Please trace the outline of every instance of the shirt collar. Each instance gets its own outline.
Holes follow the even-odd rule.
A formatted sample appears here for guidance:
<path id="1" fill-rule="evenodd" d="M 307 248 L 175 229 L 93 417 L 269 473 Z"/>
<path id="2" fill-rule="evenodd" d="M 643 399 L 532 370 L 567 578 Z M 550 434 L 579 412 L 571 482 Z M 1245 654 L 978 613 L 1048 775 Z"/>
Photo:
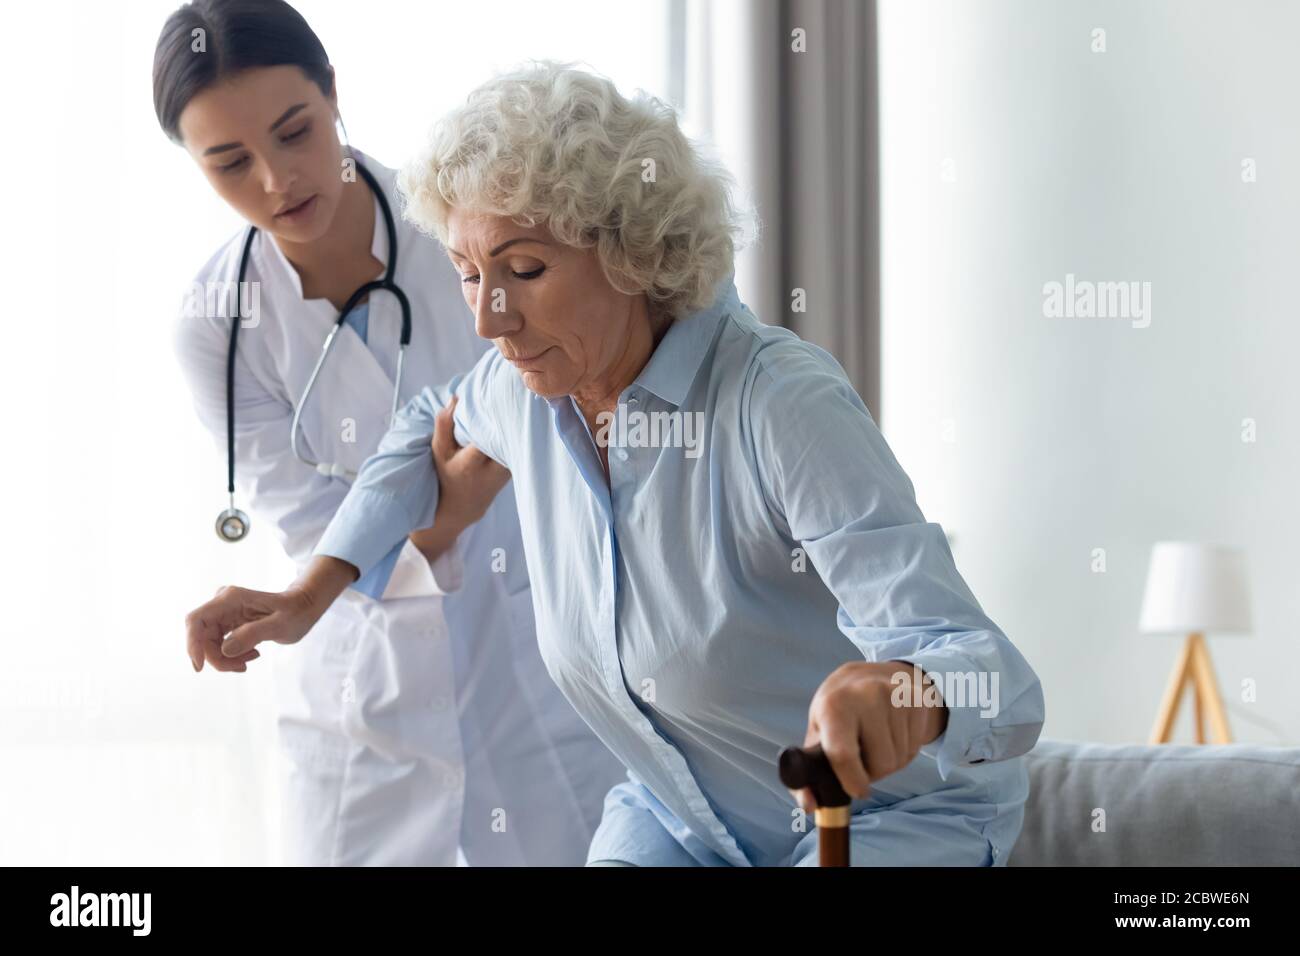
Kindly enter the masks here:
<path id="1" fill-rule="evenodd" d="M 674 406 L 680 406 L 699 373 L 721 320 L 739 306 L 733 270 L 718 283 L 713 304 L 675 319 L 633 384 L 642 387 Z"/>

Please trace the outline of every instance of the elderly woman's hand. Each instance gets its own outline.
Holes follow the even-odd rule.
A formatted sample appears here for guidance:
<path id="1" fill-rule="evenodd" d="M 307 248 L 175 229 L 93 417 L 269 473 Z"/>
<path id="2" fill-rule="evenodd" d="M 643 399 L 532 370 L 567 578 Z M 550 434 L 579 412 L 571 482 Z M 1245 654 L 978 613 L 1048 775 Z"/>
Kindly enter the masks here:
<path id="1" fill-rule="evenodd" d="M 809 725 L 803 746 L 821 744 L 844 791 L 857 800 L 869 795 L 871 782 L 907 766 L 922 746 L 936 739 L 946 729 L 948 710 L 942 703 L 926 706 L 924 701 L 937 699 L 937 689 L 920 668 L 904 661 L 845 663 L 829 675 L 815 694 L 809 710 Z M 791 792 L 801 807 L 810 814 L 816 807 L 809 789 Z"/>
<path id="2" fill-rule="evenodd" d="M 282 592 L 265 592 L 229 586 L 219 589 L 213 598 L 186 615 L 187 652 L 195 671 L 202 671 L 205 661 L 215 670 L 225 672 L 245 672 L 247 664 L 260 656 L 255 646 L 266 641 L 291 645 L 303 639 L 331 604 L 358 575 L 357 567 L 326 554 L 313 557 L 296 581 Z"/>

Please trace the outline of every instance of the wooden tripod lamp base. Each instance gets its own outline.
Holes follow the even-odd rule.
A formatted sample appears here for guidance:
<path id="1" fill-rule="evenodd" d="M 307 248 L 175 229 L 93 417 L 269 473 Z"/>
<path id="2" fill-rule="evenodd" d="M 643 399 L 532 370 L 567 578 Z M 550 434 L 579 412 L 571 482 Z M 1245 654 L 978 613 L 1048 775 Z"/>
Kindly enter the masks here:
<path id="1" fill-rule="evenodd" d="M 1194 702 L 1195 714 L 1196 743 L 1206 743 L 1205 724 L 1208 717 L 1214 744 L 1231 743 L 1231 737 L 1224 708 L 1208 651 L 1202 633 L 1189 633 L 1167 685 L 1158 716 L 1152 730 L 1150 744 L 1169 743 L 1184 688 L 1190 683 Z"/>

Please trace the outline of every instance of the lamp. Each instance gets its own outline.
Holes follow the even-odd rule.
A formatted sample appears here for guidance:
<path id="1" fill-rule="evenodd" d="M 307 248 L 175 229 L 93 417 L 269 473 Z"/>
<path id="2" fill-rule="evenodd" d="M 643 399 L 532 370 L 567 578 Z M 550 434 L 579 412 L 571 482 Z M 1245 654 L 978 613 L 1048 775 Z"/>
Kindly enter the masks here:
<path id="1" fill-rule="evenodd" d="M 1245 553 L 1237 549 L 1187 542 L 1158 542 L 1152 549 L 1139 625 L 1142 633 L 1182 633 L 1187 635 L 1180 657 L 1173 670 L 1149 742 L 1168 743 L 1184 687 L 1191 683 L 1194 697 L 1197 743 L 1205 743 L 1205 721 L 1208 715 L 1215 743 L 1229 743 L 1231 739 L 1224 708 L 1203 633 L 1208 631 L 1249 632 L 1252 627 Z"/>

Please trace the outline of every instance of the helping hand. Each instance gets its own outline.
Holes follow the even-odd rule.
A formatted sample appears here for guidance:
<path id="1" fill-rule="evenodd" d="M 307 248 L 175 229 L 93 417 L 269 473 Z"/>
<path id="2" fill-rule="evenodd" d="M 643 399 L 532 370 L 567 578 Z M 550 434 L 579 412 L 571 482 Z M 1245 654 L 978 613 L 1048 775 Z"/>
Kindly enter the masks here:
<path id="1" fill-rule="evenodd" d="M 440 487 L 434 528 L 443 522 L 462 529 L 481 519 L 496 496 L 510 480 L 511 472 L 475 447 L 458 445 L 454 436 L 454 413 L 459 396 L 453 396 L 451 403 L 438 413 L 435 419 L 435 431 L 431 445 Z"/>

